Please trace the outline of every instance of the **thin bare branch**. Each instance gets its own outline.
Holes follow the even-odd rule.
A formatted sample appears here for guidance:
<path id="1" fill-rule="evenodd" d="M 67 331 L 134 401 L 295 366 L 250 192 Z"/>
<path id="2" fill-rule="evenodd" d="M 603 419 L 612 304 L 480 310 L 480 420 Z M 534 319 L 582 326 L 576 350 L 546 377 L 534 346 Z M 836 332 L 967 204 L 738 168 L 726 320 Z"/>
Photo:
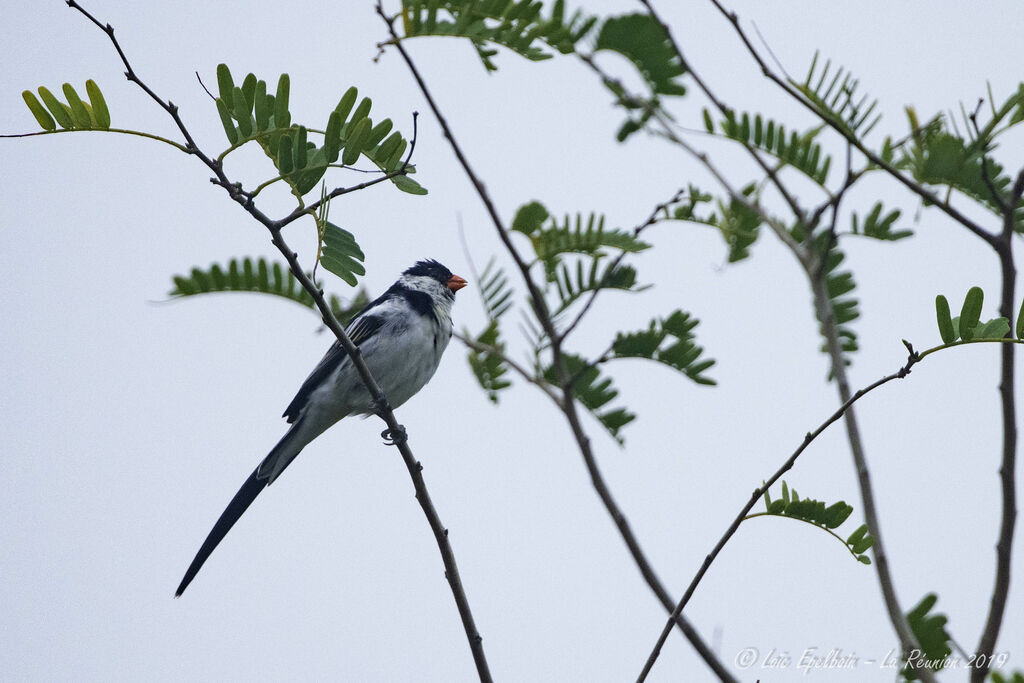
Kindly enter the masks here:
<path id="1" fill-rule="evenodd" d="M 876 540 L 873 546 L 874 564 L 889 617 L 899 639 L 904 655 L 920 648 L 897 597 L 889 566 L 888 556 L 881 533 L 880 523 L 868 466 L 855 412 L 851 406 L 844 414 L 847 436 L 856 469 L 866 523 L 871 536 Z M 845 404 L 852 398 L 836 321 L 825 281 L 824 268 L 814 267 L 806 271 L 812 288 L 816 312 L 826 339 L 826 347 L 831 361 L 832 371 L 841 401 Z M 936 683 L 933 672 L 920 668 L 917 673 L 925 683 Z"/>
<path id="2" fill-rule="evenodd" d="M 829 427 L 842 417 L 856 402 L 872 391 L 894 380 L 907 377 L 914 366 L 933 353 L 969 343 L 992 343 L 997 340 L 973 340 L 969 342 L 959 342 L 941 345 L 919 353 L 908 344 L 908 359 L 898 371 L 885 376 L 856 392 L 812 432 L 808 432 L 801 444 L 779 468 L 762 486 L 756 489 L 712 550 L 705 558 L 676 608 L 675 612 L 682 612 L 700 582 L 716 558 L 738 529 L 740 525 L 749 512 L 766 491 L 794 466 L 795 462 L 808 446 Z M 671 629 L 670 621 L 656 643 L 638 679 L 638 683 L 645 680 L 658 657 Z M 1019 340 L 1007 340 L 1011 345 Z"/>
<path id="3" fill-rule="evenodd" d="M 658 579 L 623 514 L 608 489 L 591 447 L 590 441 L 580 422 L 576 404 L 557 333 L 542 293 L 532 278 L 529 265 L 512 243 L 510 234 L 499 215 L 493 201 L 480 178 L 475 173 L 418 69 L 406 50 L 394 27 L 395 17 L 387 15 L 379 0 L 375 9 L 389 31 L 390 41 L 380 45 L 392 44 L 399 53 L 442 129 L 445 138 L 484 205 L 503 244 L 515 263 L 528 290 L 531 303 L 544 332 L 551 341 L 552 361 L 558 373 L 563 396 L 563 412 L 569 424 L 586 465 L 594 487 L 617 527 L 644 579 L 668 612 L 674 609 L 674 602 Z M 674 622 L 708 665 L 723 680 L 732 681 L 736 680 L 714 654 L 687 620 L 681 616 Z"/>
<path id="4" fill-rule="evenodd" d="M 999 471 L 1002 499 L 1000 530 L 996 546 L 996 573 L 989 611 L 976 653 L 986 655 L 984 665 L 972 670 L 971 683 L 981 683 L 986 679 L 1001 628 L 1009 593 L 1013 543 L 1017 513 L 1016 500 L 1016 449 L 1018 437 L 1015 397 L 1015 344 L 1005 344 L 1001 350 L 999 391 L 1002 413 L 1003 441 L 1001 462 Z M 1000 260 L 1001 278 L 1000 314 L 1014 327 L 1016 270 L 1013 255 L 1013 244 L 1017 209 L 1024 194 L 1024 168 L 1019 173 L 1009 195 L 1003 202 L 1003 224 L 999 239 L 997 251 Z"/>
<path id="5" fill-rule="evenodd" d="M 128 129 L 110 128 L 103 129 L 99 128 L 81 129 L 83 128 L 73 128 L 71 129 L 64 129 L 48 130 L 19 134 L 0 134 L 0 138 L 20 138 L 67 133 L 95 132 L 108 133 L 115 133 L 136 136 L 150 139 L 170 145 L 183 152 L 189 153 L 185 146 L 179 143 L 157 135 Z"/>

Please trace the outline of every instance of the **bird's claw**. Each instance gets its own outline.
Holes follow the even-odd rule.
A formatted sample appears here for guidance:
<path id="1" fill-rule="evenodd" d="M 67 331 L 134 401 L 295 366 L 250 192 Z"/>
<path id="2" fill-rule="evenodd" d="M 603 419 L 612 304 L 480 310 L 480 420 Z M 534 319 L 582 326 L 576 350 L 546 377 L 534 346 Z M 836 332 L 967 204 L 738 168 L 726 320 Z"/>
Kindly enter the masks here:
<path id="1" fill-rule="evenodd" d="M 384 439 L 385 445 L 396 446 L 405 443 L 407 440 L 407 433 L 403 425 L 398 425 L 395 431 L 389 428 L 382 431 L 380 436 Z"/>

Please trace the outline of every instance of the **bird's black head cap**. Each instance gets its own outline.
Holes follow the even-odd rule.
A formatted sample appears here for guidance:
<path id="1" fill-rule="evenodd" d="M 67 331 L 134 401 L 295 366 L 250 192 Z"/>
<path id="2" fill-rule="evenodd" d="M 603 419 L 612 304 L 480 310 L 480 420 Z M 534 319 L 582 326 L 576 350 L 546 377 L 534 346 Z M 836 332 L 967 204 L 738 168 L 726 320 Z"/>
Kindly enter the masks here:
<path id="1" fill-rule="evenodd" d="M 451 271 L 446 267 L 437 261 L 432 259 L 420 260 L 402 274 L 408 276 L 427 276 L 432 278 L 443 284 L 447 285 L 452 275 Z"/>

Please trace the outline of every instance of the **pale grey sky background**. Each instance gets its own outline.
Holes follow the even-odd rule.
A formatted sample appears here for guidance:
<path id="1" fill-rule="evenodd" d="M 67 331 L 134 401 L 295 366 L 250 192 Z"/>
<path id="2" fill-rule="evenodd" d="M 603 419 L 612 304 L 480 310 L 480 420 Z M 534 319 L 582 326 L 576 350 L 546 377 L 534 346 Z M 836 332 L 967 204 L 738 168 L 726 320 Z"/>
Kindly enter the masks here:
<path id="1" fill-rule="evenodd" d="M 239 256 L 275 255 L 265 231 L 207 181 L 210 174 L 193 159 L 150 141 L 97 132 L 2 141 L 0 324 L 3 481 L 0 493 L 0 679 L 60 681 L 474 680 L 472 661 L 434 543 L 397 452 L 381 446 L 378 421 L 345 421 L 315 443 L 249 510 L 180 601 L 171 593 L 206 533 L 246 476 L 285 430 L 279 414 L 330 341 L 315 316 L 288 302 L 251 295 L 222 295 L 164 304 L 172 274 Z M 645 234 L 657 247 L 634 261 L 653 290 L 633 298 L 605 295 L 574 343 L 583 352 L 601 351 L 613 334 L 680 307 L 700 317 L 699 341 L 715 359 L 718 388 L 703 388 L 654 365 L 631 362 L 612 368 L 624 402 L 639 413 L 621 450 L 590 420 L 586 423 L 609 483 L 664 583 L 678 596 L 747 497 L 837 405 L 812 318 L 810 295 L 793 259 L 768 235 L 755 246 L 752 260 L 728 268 L 719 236 L 690 225 L 662 224 Z M 635 679 L 665 620 L 593 491 L 569 432 L 538 392 L 520 382 L 494 408 L 476 386 L 460 346 L 453 343 L 434 381 L 398 413 L 450 536 L 494 675 L 501 681 L 622 681 Z M 291 73 L 293 119 L 321 125 L 344 89 L 353 84 L 408 133 L 413 109 L 422 112 L 416 160 L 428 197 L 411 197 L 384 185 L 334 202 L 331 219 L 355 233 L 367 256 L 366 286 L 376 295 L 415 259 L 432 256 L 469 278 L 457 228 L 460 218 L 477 267 L 500 250 L 492 227 L 395 52 L 372 61 L 385 31 L 370 3 L 123 2 L 91 0 L 86 7 L 112 24 L 141 78 L 175 103 L 205 150 L 226 146 L 218 117 L 192 72 L 214 85 L 217 62 L 268 79 Z M 938 355 L 858 405 L 899 596 L 907 609 L 932 590 L 963 648 L 973 650 L 986 613 L 994 572 L 1000 442 L 996 347 L 976 346 Z M 683 184 L 714 185 L 692 160 L 643 135 L 619 146 L 612 138 L 622 118 L 594 78 L 569 57 L 534 65 L 502 51 L 497 74 L 487 75 L 466 42 L 424 39 L 409 46 L 505 219 L 534 198 L 557 212 L 602 211 L 612 225 L 631 227 Z M 809 647 L 879 660 L 896 645 L 871 568 L 859 564 L 834 540 L 799 523 L 761 518 L 745 523 L 710 571 L 687 609 L 690 619 L 730 667 L 743 647 L 789 654 L 795 663 L 781 670 L 734 669 L 743 680 L 890 681 L 894 673 L 866 663 L 852 671 L 799 671 L 795 662 Z M 877 134 L 905 132 L 902 106 L 913 103 L 923 116 L 977 101 L 988 82 L 1000 100 L 1022 79 L 1019 3 L 754 3 L 730 3 L 761 32 L 790 73 L 802 76 L 815 49 L 851 69 L 886 114 Z M 861 387 L 904 363 L 903 337 L 922 348 L 938 343 L 931 307 L 938 291 L 958 304 L 971 284 L 985 287 L 993 316 L 998 264 L 989 249 L 887 182 L 868 181 L 846 206 L 865 210 L 878 199 L 901 209 L 916 238 L 896 244 L 848 240 L 862 311 L 852 381 Z M 174 135 L 170 120 L 124 77 L 107 37 L 61 2 L 6 3 L 0 55 L 0 132 L 35 131 L 20 91 L 94 78 L 105 91 L 115 125 Z M 694 65 L 729 104 L 805 126 L 811 121 L 762 79 L 709 2 L 659 3 Z M 848 448 L 837 426 L 812 445 L 786 479 L 804 495 L 853 503 L 856 524 L 863 516 Z M 684 639 L 673 633 L 650 681 L 710 680 L 711 676 Z M 999 645 L 1024 669 L 1024 599 L 1017 571 Z M 230 159 L 229 173 L 250 183 L 270 176 L 270 165 L 256 150 Z M 484 320 L 475 289 L 465 289 L 455 308 L 456 324 L 477 331 Z M 697 136 L 737 183 L 747 179 L 746 161 L 727 147 Z M 285 235 L 311 264 L 312 225 L 294 224 Z M 677 105 L 679 120 L 697 128 L 701 99 L 694 94 Z M 1024 162 L 1019 132 L 999 150 L 1011 168 Z M 636 4 L 601 2 L 592 11 L 636 11 Z M 262 206 L 274 216 L 291 208 L 279 195 Z M 343 296 L 351 291 L 333 277 L 327 285 Z M 1019 533 L 1013 561 L 1024 562 Z M 364 179 L 339 173 L 337 185 Z"/>

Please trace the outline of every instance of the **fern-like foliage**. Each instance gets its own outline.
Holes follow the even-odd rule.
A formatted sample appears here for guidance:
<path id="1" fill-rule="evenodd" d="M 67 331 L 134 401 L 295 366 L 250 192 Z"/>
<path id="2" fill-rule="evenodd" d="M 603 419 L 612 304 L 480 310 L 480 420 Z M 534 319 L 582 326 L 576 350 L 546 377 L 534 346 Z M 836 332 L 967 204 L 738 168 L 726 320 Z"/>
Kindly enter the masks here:
<path id="1" fill-rule="evenodd" d="M 682 60 L 672 45 L 664 28 L 649 14 L 639 13 L 608 18 L 601 26 L 595 45 L 595 52 L 606 50 L 617 52 L 631 61 L 644 78 L 654 95 L 684 96 L 687 90 L 678 80 L 686 71 Z"/>
<path id="2" fill-rule="evenodd" d="M 606 248 L 632 253 L 638 253 L 649 248 L 650 244 L 643 242 L 630 232 L 622 230 L 605 228 L 604 216 L 592 213 L 588 215 L 576 214 L 574 218 L 566 215 L 561 222 L 554 218 L 541 203 L 534 201 L 520 208 L 512 224 L 512 229 L 527 235 L 538 258 L 544 263 L 548 281 L 553 283 L 556 278 L 556 267 L 561 255 L 571 253 L 587 254 L 594 256 L 604 256 Z"/>
<path id="3" fill-rule="evenodd" d="M 882 216 L 883 206 L 881 202 L 877 202 L 861 222 L 858 214 L 854 213 L 852 217 L 852 234 L 865 236 L 885 241 L 894 241 L 914 235 L 911 230 L 892 230 L 893 224 L 901 217 L 900 209 L 895 209 Z"/>
<path id="4" fill-rule="evenodd" d="M 605 77 L 602 82 L 616 98 L 617 104 L 629 111 L 629 116 L 615 135 L 620 142 L 642 129 L 657 112 L 667 115 L 661 107 L 661 96 L 681 96 L 686 94 L 685 87 L 678 79 L 686 73 L 685 63 L 675 49 L 664 27 L 650 15 L 640 13 L 612 17 L 606 20 L 600 27 L 594 48 L 595 53 L 602 51 L 616 52 L 632 62 L 643 79 L 648 90 L 646 97 L 630 94 L 619 80 Z"/>
<path id="5" fill-rule="evenodd" d="M 566 54 L 576 52 L 579 44 L 586 36 L 593 36 L 593 52 L 612 51 L 622 55 L 634 65 L 650 92 L 646 97 L 628 95 L 620 82 L 609 78 L 604 83 L 631 114 L 618 133 L 618 139 L 623 140 L 641 128 L 660 107 L 659 97 L 684 95 L 686 91 L 679 78 L 686 73 L 684 63 L 673 47 L 663 27 L 649 15 L 641 13 L 610 17 L 602 22 L 595 16 L 587 15 L 578 10 L 568 15 L 563 0 L 552 2 L 550 14 L 544 15 L 544 3 L 536 0 L 403 0 L 401 17 L 404 35 L 400 39 L 427 36 L 444 36 L 465 38 L 471 41 L 487 71 L 497 70 L 493 57 L 498 53 L 494 46 L 501 46 L 533 62 L 551 58 L 555 52 Z"/>
<path id="6" fill-rule="evenodd" d="M 826 531 L 845 545 L 850 553 L 862 564 L 872 564 L 866 553 L 874 543 L 874 539 L 869 534 L 866 525 L 862 525 L 852 532 L 845 540 L 834 531 L 844 523 L 853 512 L 853 508 L 843 501 L 827 505 L 823 502 L 809 498 L 801 499 L 795 489 L 790 489 L 783 480 L 781 488 L 781 497 L 773 500 L 768 491 L 764 492 L 765 512 L 748 515 L 746 519 L 761 516 L 776 516 L 787 517 L 801 520 Z"/>
<path id="7" fill-rule="evenodd" d="M 231 259 L 226 266 L 215 264 L 206 269 L 193 268 L 188 275 L 173 275 L 174 286 L 169 293 L 172 299 L 219 292 L 247 292 L 274 295 L 294 302 L 315 310 L 313 299 L 301 286 L 287 267 L 277 262 L 268 262 L 262 258 L 254 259 L 247 257 L 240 259 Z M 348 305 L 333 293 L 328 298 L 328 302 L 336 318 L 344 325 L 369 302 L 365 289 L 359 289 Z"/>
<path id="8" fill-rule="evenodd" d="M 471 348 L 468 353 L 468 361 L 475 377 L 491 402 L 498 404 L 500 391 L 511 386 L 511 382 L 506 379 L 508 368 L 503 359 L 505 351 L 505 345 L 499 336 L 499 325 L 497 320 L 491 320 L 482 333 L 476 336 L 476 341 L 495 351 L 481 351 Z"/>
<path id="9" fill-rule="evenodd" d="M 732 112 L 718 122 L 717 133 L 715 123 L 709 111 L 704 109 L 703 116 L 706 129 L 708 133 L 721 135 L 744 143 L 769 154 L 784 164 L 801 172 L 820 186 L 825 186 L 831 164 L 831 157 L 822 153 L 821 145 L 814 141 L 821 129 L 820 125 L 800 135 L 795 131 L 787 131 L 784 125 L 771 119 L 767 119 L 758 114 L 751 115 L 745 112 L 738 116 Z"/>
<path id="10" fill-rule="evenodd" d="M 745 202 L 731 197 L 728 203 L 718 200 L 717 209 L 707 213 L 701 213 L 701 205 L 708 204 L 714 199 L 711 195 L 702 192 L 693 186 L 689 188 L 686 199 L 673 206 L 672 215 L 673 219 L 709 225 L 720 231 L 728 247 L 728 262 L 733 264 L 750 256 L 750 248 L 758 238 L 762 220 L 760 215 L 749 207 L 749 202 L 757 202 L 756 185 L 749 184 L 741 190 Z"/>
<path id="11" fill-rule="evenodd" d="M 646 287 L 638 286 L 636 270 L 618 259 L 611 261 L 604 260 L 613 251 L 618 255 L 641 252 L 649 248 L 649 244 L 640 240 L 633 231 L 606 228 L 604 217 L 596 214 L 565 216 L 561 222 L 553 217 L 542 203 L 534 201 L 520 207 L 511 225 L 512 230 L 528 237 L 537 259 L 544 266 L 546 291 L 554 291 L 558 300 L 551 308 L 555 317 L 559 316 L 586 294 L 602 289 L 611 289 L 634 292 L 642 291 Z M 565 256 L 580 255 L 578 259 L 567 261 Z"/>
<path id="12" fill-rule="evenodd" d="M 471 348 L 468 353 L 468 361 L 475 376 L 490 400 L 496 404 L 499 400 L 499 391 L 512 385 L 506 378 L 510 369 L 504 359 L 505 353 L 505 342 L 501 339 L 499 320 L 511 307 L 512 291 L 508 284 L 508 279 L 503 270 L 491 259 L 479 277 L 480 282 L 479 291 L 488 321 L 487 325 L 482 333 L 476 336 L 476 342 L 494 351 L 482 351 Z"/>
<path id="13" fill-rule="evenodd" d="M 351 286 L 355 286 L 357 282 L 357 277 L 365 274 L 363 263 L 365 256 L 356 242 L 353 234 L 329 222 L 324 221 L 322 234 L 320 263 L 328 270 L 339 277 Z"/>
<path id="14" fill-rule="evenodd" d="M 1002 215 L 1010 198 L 1011 179 L 1002 165 L 991 156 L 997 150 L 997 138 L 1024 121 L 1024 83 L 1000 104 L 990 96 L 991 113 L 983 122 L 980 109 L 972 114 L 962 113 L 965 134 L 961 133 L 954 116 L 935 115 L 926 125 L 920 125 L 917 113 L 912 107 L 907 107 L 906 112 L 911 131 L 910 144 L 901 148 L 902 155 L 896 164 L 908 169 L 919 182 L 962 193 L 997 215 Z M 1024 233 L 1024 200 L 1019 200 L 1013 208 L 1015 213 L 1015 230 Z"/>
<path id="15" fill-rule="evenodd" d="M 905 681 L 919 680 L 917 670 L 926 665 L 934 671 L 944 669 L 944 660 L 952 653 L 951 638 L 945 627 L 948 621 L 946 615 L 931 612 L 937 602 L 937 595 L 929 593 L 907 614 L 908 622 L 921 649 L 915 656 L 907 660 L 899 673 Z"/>
<path id="16" fill-rule="evenodd" d="M 402 0 L 402 18 L 403 38 L 430 36 L 462 37 L 471 41 L 487 71 L 495 71 L 497 67 L 492 58 L 498 53 L 492 45 L 502 46 L 531 61 L 539 61 L 551 58 L 552 54 L 545 46 L 563 54 L 572 53 L 576 44 L 597 24 L 597 17 L 587 16 L 578 10 L 570 15 L 566 14 L 564 0 L 556 0 L 551 6 L 551 13 L 544 17 L 542 13 L 544 3 L 532 0 Z"/>
<path id="17" fill-rule="evenodd" d="M 544 275 L 542 291 L 545 306 L 564 341 L 566 333 L 579 323 L 597 292 L 607 289 L 637 293 L 647 288 L 638 284 L 637 270 L 623 259 L 651 246 L 639 239 L 640 232 L 658 217 L 631 231 L 606 228 L 603 217 L 594 214 L 567 216 L 561 221 L 555 219 L 542 203 L 534 201 L 519 207 L 511 224 L 512 231 L 528 238 L 536 256 L 530 267 L 543 267 Z M 621 429 L 636 417 L 625 408 L 606 408 L 617 395 L 610 378 L 602 376 L 599 365 L 613 359 L 644 358 L 661 363 L 687 375 L 699 384 L 715 384 L 703 374 L 715 362 L 702 357 L 703 349 L 696 345 L 693 330 L 699 322 L 681 310 L 653 321 L 648 329 L 632 333 L 619 332 L 608 353 L 594 361 L 563 351 L 575 398 L 596 417 L 614 439 L 622 443 Z M 551 361 L 544 358 L 552 342 L 544 331 L 545 326 L 526 315 L 523 326 L 533 358 L 533 364 L 543 381 L 560 387 L 562 381 Z M 570 309 L 581 300 L 586 301 L 570 324 L 562 324 Z M 691 207 L 706 199 L 702 196 L 693 201 Z"/>
<path id="18" fill-rule="evenodd" d="M 839 269 L 845 259 L 845 254 L 840 250 L 837 240 L 826 231 L 821 231 L 812 238 L 812 247 L 820 256 L 825 285 L 838 335 L 844 364 L 849 365 L 851 361 L 848 355 L 858 350 L 857 334 L 849 325 L 859 317 L 859 301 L 849 294 L 857 287 L 851 271 Z M 828 354 L 827 337 L 819 311 L 815 310 L 821 324 L 820 332 L 825 339 L 820 350 Z M 799 227 L 791 232 L 797 240 L 802 241 L 806 238 L 803 229 Z M 831 371 L 828 377 L 832 378 Z"/>
<path id="19" fill-rule="evenodd" d="M 386 174 L 400 169 L 408 142 L 398 131 L 392 132 L 393 124 L 389 118 L 376 123 L 368 116 L 373 103 L 366 96 L 357 103 L 358 91 L 354 86 L 348 89 L 330 115 L 325 130 L 321 132 L 292 122 L 289 110 L 290 80 L 287 74 L 281 74 L 274 94 L 269 93 L 267 83 L 250 72 L 237 87 L 227 65 L 221 63 L 217 69 L 218 93 L 216 104 L 223 128 L 231 146 L 225 154 L 251 141 L 257 142 L 298 197 L 305 195 L 317 185 L 329 166 L 340 162 L 349 167 L 365 156 Z M 425 194 L 426 190 L 407 175 L 397 175 L 390 178 L 398 189 L 414 194 Z M 323 135 L 321 146 L 309 138 L 311 134 Z M 408 167 L 406 173 L 414 172 L 414 168 Z"/>
<path id="20" fill-rule="evenodd" d="M 1012 181 L 998 162 L 977 150 L 973 150 L 966 140 L 944 131 L 936 133 L 926 131 L 915 138 L 908 150 L 905 159 L 915 179 L 926 184 L 940 186 L 959 191 L 996 213 L 1001 212 L 1000 197 L 1008 196 Z"/>
<path id="21" fill-rule="evenodd" d="M 603 255 L 597 254 L 590 259 L 589 266 L 585 266 L 583 259 L 577 260 L 574 269 L 562 262 L 554 268 L 553 285 L 559 301 L 552 313 L 556 318 L 560 316 L 585 295 L 603 289 L 617 290 L 636 293 L 645 290 L 649 286 L 637 286 L 637 271 L 631 265 L 610 263 L 602 267 Z"/>
<path id="22" fill-rule="evenodd" d="M 703 348 L 696 344 L 693 330 L 700 323 L 697 319 L 680 310 L 676 310 L 667 317 L 652 320 L 648 329 L 630 333 L 619 333 L 612 345 L 612 352 L 615 358 L 643 358 L 659 362 L 687 375 L 691 379 L 699 384 L 712 385 L 717 384 L 714 380 L 702 374 L 715 364 L 714 359 L 702 359 Z"/>
<path id="23" fill-rule="evenodd" d="M 994 671 L 991 673 L 992 683 L 1024 683 L 1024 672 L 1019 671 L 1004 674 L 998 671 Z"/>
<path id="24" fill-rule="evenodd" d="M 618 391 L 613 387 L 611 378 L 602 376 L 597 366 L 578 355 L 566 353 L 563 356 L 568 374 L 572 382 L 572 392 L 575 397 L 602 425 L 621 445 L 625 441 L 619 433 L 622 427 L 635 419 L 636 415 L 623 408 L 605 409 L 606 405 L 617 397 Z M 554 366 L 549 366 L 544 369 L 543 377 L 546 381 L 556 386 L 560 386 L 560 379 Z"/>
<path id="25" fill-rule="evenodd" d="M 97 84 L 90 78 L 86 83 L 87 100 L 82 99 L 71 84 L 63 83 L 62 90 L 66 101 L 62 102 L 45 87 L 38 87 L 39 99 L 29 90 L 23 91 L 22 96 L 25 103 L 41 128 L 46 131 L 55 131 L 58 124 L 64 130 L 106 130 L 110 128 L 111 122 L 108 106 Z"/>
<path id="26" fill-rule="evenodd" d="M 866 136 L 881 118 L 881 114 L 874 114 L 878 102 L 867 95 L 858 96 L 859 81 L 842 67 L 833 69 L 831 60 L 827 60 L 822 68 L 818 69 L 819 53 L 816 51 L 804 82 L 789 81 L 792 85 L 801 92 L 819 115 L 851 133 L 862 137 Z"/>

